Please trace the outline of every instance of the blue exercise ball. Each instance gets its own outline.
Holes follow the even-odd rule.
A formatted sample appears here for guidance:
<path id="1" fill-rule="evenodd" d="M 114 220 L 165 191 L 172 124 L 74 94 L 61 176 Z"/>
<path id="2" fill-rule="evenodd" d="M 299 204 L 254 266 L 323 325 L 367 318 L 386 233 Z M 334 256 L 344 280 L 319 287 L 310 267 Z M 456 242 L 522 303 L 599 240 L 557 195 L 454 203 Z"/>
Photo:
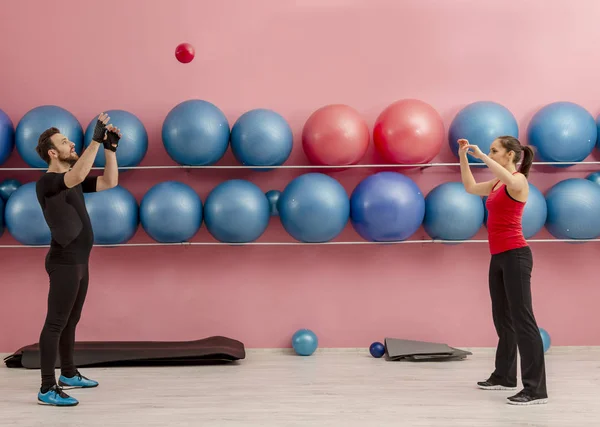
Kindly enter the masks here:
<path id="1" fill-rule="evenodd" d="M 15 144 L 14 141 L 14 126 L 12 121 L 4 111 L 0 110 L 0 165 L 4 163 L 10 156 L 13 150 Z"/>
<path id="2" fill-rule="evenodd" d="M 200 198 L 194 190 L 186 184 L 174 181 L 166 181 L 153 186 L 144 196 L 140 204 L 140 221 L 143 228 L 155 241 L 165 243 L 174 243 L 187 241 L 193 237 L 201 227 L 202 219 L 202 203 Z"/>
<path id="3" fill-rule="evenodd" d="M 123 244 L 130 240 L 136 232 L 139 224 L 139 210 L 137 202 L 134 196 L 126 189 L 120 186 L 117 186 L 108 190 L 84 194 L 86 207 L 91 220 L 94 237 L 94 243 L 101 245 L 110 245 Z"/>
<path id="4" fill-rule="evenodd" d="M 501 136 L 511 136 L 518 138 L 519 130 L 517 121 L 513 115 L 507 108 L 500 104 L 488 101 L 479 101 L 468 105 L 458 112 L 451 123 L 448 134 L 450 148 L 453 154 L 458 158 L 458 139 L 467 139 L 470 144 L 477 145 L 485 154 L 489 153 L 492 142 L 497 138 Z M 482 160 L 469 156 L 469 163 L 483 163 Z"/>
<path id="5" fill-rule="evenodd" d="M 586 177 L 586 179 L 591 181 L 595 183 L 600 185 L 600 172 L 595 172 L 588 174 Z"/>
<path id="6" fill-rule="evenodd" d="M 293 146 L 293 135 L 291 127 L 281 115 L 273 111 L 265 109 L 254 109 L 243 114 L 235 123 L 231 131 L 231 148 L 236 159 L 243 165 L 256 166 L 275 166 L 282 165 L 290 156 Z M 260 171 L 270 170 L 261 168 Z"/>
<path id="7" fill-rule="evenodd" d="M 112 124 L 120 129 L 122 136 L 118 146 L 116 154 L 117 162 L 119 167 L 129 167 L 138 166 L 146 155 L 148 147 L 148 137 L 147 132 L 143 124 L 138 117 L 129 112 L 121 110 L 109 110 L 105 112 L 110 118 L 109 124 Z M 85 132 L 84 143 L 87 148 L 91 143 L 97 120 L 95 116 L 90 122 Z M 105 150 L 101 147 L 98 151 L 94 163 L 95 167 L 104 167 L 106 164 Z"/>
<path id="8" fill-rule="evenodd" d="M 429 192 L 425 199 L 425 213 L 423 222 L 424 230 L 432 239 L 451 240 L 467 240 L 474 236 L 480 229 L 483 223 L 485 210 L 481 197 L 467 192 L 461 182 L 447 182 L 437 186 Z"/>
<path id="9" fill-rule="evenodd" d="M 48 165 L 40 158 L 35 149 L 37 146 L 40 135 L 48 128 L 55 127 L 59 129 L 61 134 L 65 135 L 74 144 L 76 152 L 81 156 L 83 145 L 83 130 L 81 125 L 75 116 L 64 108 L 52 105 L 45 105 L 33 109 L 26 113 L 18 123 L 15 134 L 15 141 L 18 153 L 21 157 L 30 167 L 39 168 L 47 168 Z"/>
<path id="10" fill-rule="evenodd" d="M 247 243 L 258 239 L 265 231 L 269 223 L 270 213 L 270 208 L 268 199 L 259 187 L 248 181 L 236 179 L 222 182 L 210 192 L 206 200 L 204 208 L 204 219 L 208 230 L 213 237 L 219 241 L 230 243 Z"/>
<path id="11" fill-rule="evenodd" d="M 22 185 L 18 180 L 14 179 L 7 179 L 1 182 L 0 183 L 0 199 L 7 201 L 11 194 L 18 188 Z"/>
<path id="12" fill-rule="evenodd" d="M 390 171 L 377 173 L 366 178 L 357 185 L 351 196 L 351 218 L 352 224 L 357 233 L 365 240 L 382 242 L 391 241 L 403 241 L 415 233 L 421 225 L 425 214 L 425 200 L 421 191 L 414 181 L 402 174 Z"/>
<path id="13" fill-rule="evenodd" d="M 271 216 L 278 216 L 279 212 L 277 206 L 281 193 L 279 190 L 270 190 L 265 194 L 269 202 L 270 208 L 270 212 Z"/>
<path id="14" fill-rule="evenodd" d="M 531 120 L 528 127 L 528 143 L 535 147 L 539 159 L 544 162 L 581 162 L 591 154 L 597 142 L 597 136 L 598 132 L 596 123 L 592 115 L 585 108 L 570 102 L 556 102 L 545 106 L 536 113 Z M 561 167 L 567 167 L 572 165 L 555 165 Z"/>
<path id="15" fill-rule="evenodd" d="M 549 189 L 546 194 L 547 212 L 546 228 L 555 237 L 561 239 L 592 239 L 600 236 L 600 186 L 590 180 L 579 178 L 570 178 L 559 182 Z"/>
<path id="16" fill-rule="evenodd" d="M 551 345 L 551 338 L 547 331 L 543 328 L 539 328 L 540 333 L 542 340 L 544 353 L 545 353 L 550 349 Z"/>
<path id="17" fill-rule="evenodd" d="M 384 356 L 385 352 L 385 346 L 380 342 L 375 342 L 370 345 L 369 350 L 370 354 L 375 358 L 380 358 Z"/>
<path id="18" fill-rule="evenodd" d="M 51 238 L 51 232 L 46 222 L 36 194 L 36 182 L 31 182 L 23 185 L 14 191 L 6 203 L 5 210 L 5 222 L 8 232 L 19 242 L 25 245 L 46 245 L 50 244 Z"/>
<path id="19" fill-rule="evenodd" d="M 523 211 L 522 220 L 522 228 L 524 237 L 528 239 L 532 237 L 540 231 L 541 231 L 546 223 L 547 217 L 547 202 L 542 192 L 533 184 L 529 183 L 529 195 Z M 487 200 L 487 197 L 483 197 L 484 206 L 486 206 L 484 219 L 484 223 L 487 228 L 487 217 L 488 213 L 486 204 Z"/>
<path id="20" fill-rule="evenodd" d="M 309 356 L 313 354 L 318 347 L 318 339 L 316 335 L 312 330 L 306 329 L 301 329 L 296 331 L 292 337 L 292 346 L 297 355 L 304 356 Z"/>
<path id="21" fill-rule="evenodd" d="M 2 198 L 0 198 L 0 238 L 3 234 L 4 230 L 4 212 L 5 204 Z"/>
<path id="22" fill-rule="evenodd" d="M 547 202 L 542 192 L 534 185 L 530 183 L 529 186 L 529 195 L 523 211 L 522 222 L 523 235 L 527 239 L 532 237 L 540 231 L 541 231 L 545 224 L 547 219 Z"/>
<path id="23" fill-rule="evenodd" d="M 306 173 L 292 180 L 286 187 L 282 193 L 277 204 L 280 219 L 285 230 L 295 239 L 301 242 L 312 243 L 322 243 L 332 240 L 342 232 L 348 222 L 350 213 L 350 204 L 348 196 L 343 186 L 335 179 L 327 175 L 319 173 Z"/>
<path id="24" fill-rule="evenodd" d="M 225 115 L 218 107 L 211 103 L 203 100 L 188 100 L 177 105 L 170 111 L 164 121 L 162 128 L 162 135 L 163 143 L 168 154 L 173 160 L 182 165 L 189 165 L 194 166 L 214 164 L 223 157 L 229 145 L 230 133 L 229 123 Z"/>
<path id="25" fill-rule="evenodd" d="M 600 149 L 600 115 L 599 115 L 596 120 L 597 128 L 597 142 L 596 144 L 598 149 Z"/>

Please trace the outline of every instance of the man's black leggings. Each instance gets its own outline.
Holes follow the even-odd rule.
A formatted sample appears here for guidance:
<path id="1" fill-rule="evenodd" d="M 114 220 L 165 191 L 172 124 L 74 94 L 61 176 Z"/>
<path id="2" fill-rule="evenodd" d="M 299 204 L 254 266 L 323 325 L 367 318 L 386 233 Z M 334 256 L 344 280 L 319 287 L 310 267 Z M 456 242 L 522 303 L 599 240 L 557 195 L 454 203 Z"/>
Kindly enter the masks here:
<path id="1" fill-rule="evenodd" d="M 492 255 L 489 272 L 489 285 L 492 304 L 493 320 L 499 339 L 496 355 L 495 370 L 491 377 L 503 384 L 509 386 L 517 386 L 517 347 L 520 353 L 522 382 L 525 390 L 533 396 L 547 398 L 545 365 L 542 338 L 533 312 L 530 279 L 533 266 L 533 259 L 531 250 L 528 246 Z"/>
<path id="2" fill-rule="evenodd" d="M 87 292 L 89 279 L 88 265 L 71 265 L 51 264 L 47 263 L 46 268 L 50 281 L 48 300 L 47 315 L 44 326 L 41 333 L 39 345 L 40 349 L 42 385 L 42 390 L 45 391 L 56 384 L 55 369 L 57 354 L 60 353 L 60 364 L 62 376 L 73 377 L 76 373 L 73 357 L 76 325 L 79 321 Z"/>

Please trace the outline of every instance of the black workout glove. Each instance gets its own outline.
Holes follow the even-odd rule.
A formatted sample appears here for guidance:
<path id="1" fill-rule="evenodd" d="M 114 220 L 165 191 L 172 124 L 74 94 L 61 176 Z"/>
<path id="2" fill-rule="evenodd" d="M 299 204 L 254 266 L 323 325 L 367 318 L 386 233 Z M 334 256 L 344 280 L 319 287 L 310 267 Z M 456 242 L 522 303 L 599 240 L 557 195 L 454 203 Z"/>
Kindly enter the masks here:
<path id="1" fill-rule="evenodd" d="M 104 142 L 104 137 L 106 134 L 106 125 L 99 120 L 98 120 L 95 127 L 92 139 L 97 142 L 102 143 Z"/>
<path id="2" fill-rule="evenodd" d="M 111 131 L 107 131 L 107 136 L 106 140 L 103 141 L 104 147 L 106 150 L 110 150 L 116 153 L 120 137 L 116 132 Z"/>

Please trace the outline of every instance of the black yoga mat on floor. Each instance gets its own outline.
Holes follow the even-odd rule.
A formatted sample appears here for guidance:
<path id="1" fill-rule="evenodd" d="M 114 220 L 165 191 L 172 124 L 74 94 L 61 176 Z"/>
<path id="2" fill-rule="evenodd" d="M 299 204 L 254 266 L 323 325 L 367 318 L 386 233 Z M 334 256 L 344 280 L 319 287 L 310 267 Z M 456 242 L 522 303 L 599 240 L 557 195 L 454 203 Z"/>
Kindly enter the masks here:
<path id="1" fill-rule="evenodd" d="M 215 336 L 193 341 L 171 342 L 148 341 L 128 342 L 120 342 L 116 341 L 102 342 L 98 341 L 88 342 L 84 341 L 75 343 L 74 360 L 75 365 L 79 367 L 153 366 L 198 365 L 235 362 L 234 361 L 246 358 L 244 344 L 239 341 L 221 336 Z M 22 348 L 4 359 L 6 366 L 10 368 L 17 368 L 40 369 L 39 347 L 37 343 Z M 60 367 L 60 360 L 57 355 L 56 368 Z"/>
<path id="2" fill-rule="evenodd" d="M 387 360 L 392 361 L 399 361 L 403 360 L 408 361 L 451 361 L 462 360 L 473 353 L 467 351 L 458 349 L 448 346 L 447 344 L 390 338 L 386 338 L 385 341 Z"/>

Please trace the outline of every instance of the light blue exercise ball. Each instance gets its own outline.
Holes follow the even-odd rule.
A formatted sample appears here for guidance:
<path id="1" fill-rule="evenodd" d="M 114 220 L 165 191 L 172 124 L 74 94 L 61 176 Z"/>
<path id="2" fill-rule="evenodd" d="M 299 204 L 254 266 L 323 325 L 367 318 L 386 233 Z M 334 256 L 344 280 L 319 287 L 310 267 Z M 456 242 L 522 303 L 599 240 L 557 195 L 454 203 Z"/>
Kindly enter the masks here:
<path id="1" fill-rule="evenodd" d="M 343 186 L 335 179 L 327 175 L 319 173 L 306 173 L 292 180 L 280 195 L 277 205 L 280 219 L 285 230 L 295 239 L 301 242 L 320 243 L 332 240 L 342 232 L 349 220 L 350 212 L 350 200 Z"/>
<path id="2" fill-rule="evenodd" d="M 99 192 L 85 193 L 84 196 L 86 207 L 91 220 L 94 237 L 94 243 L 102 245 L 110 245 L 123 244 L 129 241 L 135 234 L 138 228 L 139 222 L 139 208 L 135 198 L 126 188 L 119 186 Z"/>
<path id="3" fill-rule="evenodd" d="M 148 137 L 146 129 L 140 119 L 132 113 L 122 110 L 109 110 L 105 112 L 110 118 L 109 124 L 116 126 L 121 132 L 122 136 L 119 142 L 116 153 L 117 163 L 119 167 L 131 167 L 138 166 L 146 155 L 148 148 Z M 90 121 L 85 133 L 84 143 L 87 148 L 90 145 L 92 140 L 94 131 L 97 121 L 97 116 Z M 106 164 L 106 158 L 105 151 L 102 146 L 98 151 L 94 163 L 96 167 L 104 167 Z"/>
<path id="4" fill-rule="evenodd" d="M 540 160 L 544 162 L 581 162 L 591 154 L 597 142 L 598 134 L 597 125 L 593 116 L 583 107 L 571 102 L 556 102 L 547 105 L 542 108 L 534 115 L 529 124 L 527 132 L 529 146 L 534 146 Z M 567 167 L 572 165 L 555 165 L 559 167 Z"/>
<path id="5" fill-rule="evenodd" d="M 75 116 L 64 108 L 53 105 L 45 105 L 34 108 L 26 113 L 21 119 L 18 124 L 15 133 L 15 142 L 18 152 L 21 157 L 30 167 L 39 168 L 47 168 L 47 165 L 37 153 L 36 150 L 40 135 L 49 128 L 54 127 L 58 128 L 61 134 L 65 135 L 74 144 L 76 153 L 82 155 L 83 143 L 83 130 L 81 125 Z"/>
<path id="6" fill-rule="evenodd" d="M 277 112 L 266 109 L 253 109 L 240 116 L 234 124 L 231 131 L 231 146 L 234 156 L 241 164 L 251 166 L 278 166 L 284 164 L 290 155 L 293 147 L 293 132 L 287 121 Z M 266 171 L 270 169 L 261 168 L 257 171 Z"/>
<path id="7" fill-rule="evenodd" d="M 222 242 L 233 243 L 248 243 L 257 239 L 266 231 L 270 217 L 270 206 L 267 197 L 259 187 L 246 180 L 235 179 L 223 182 L 213 189 L 206 198 L 204 209 L 204 220 L 209 233 L 216 239 Z"/>
<path id="8" fill-rule="evenodd" d="M 30 182 L 21 186 L 14 191 L 6 203 L 5 210 L 5 222 L 8 232 L 19 242 L 25 245 L 48 245 L 51 241 L 51 233 L 44 216 L 36 194 L 36 182 Z"/>
<path id="9" fill-rule="evenodd" d="M 14 126 L 12 121 L 9 117 L 4 111 L 0 110 L 0 165 L 7 161 L 11 154 L 14 148 L 15 143 L 14 139 Z"/>
<path id="10" fill-rule="evenodd" d="M 194 99 L 182 102 L 173 108 L 165 118 L 162 128 L 162 138 L 164 146 L 169 156 L 179 164 L 195 166 L 214 164 L 223 157 L 229 145 L 230 135 L 229 123 L 223 112 L 215 105 L 207 101 Z"/>
<path id="11" fill-rule="evenodd" d="M 292 337 L 292 346 L 297 355 L 304 356 L 310 356 L 317 350 L 318 346 L 318 339 L 316 335 L 312 330 L 306 329 L 301 329 L 296 331 Z"/>
<path id="12" fill-rule="evenodd" d="M 140 204 L 140 220 L 143 228 L 155 241 L 165 243 L 185 242 L 192 238 L 201 227 L 202 219 L 202 203 L 200 198 L 194 190 L 186 184 L 175 181 L 167 181 L 154 185 L 144 196 Z"/>
<path id="13" fill-rule="evenodd" d="M 473 237 L 482 228 L 484 217 L 484 206 L 481 197 L 467 192 L 461 182 L 446 182 L 433 188 L 425 198 L 425 213 L 423 223 L 424 230 L 432 239 L 449 240 L 467 240 Z"/>
<path id="14" fill-rule="evenodd" d="M 471 145 L 477 145 L 485 154 L 489 153 L 492 142 L 500 136 L 511 136 L 518 138 L 519 130 L 517 121 L 512 113 L 504 106 L 498 103 L 489 101 L 479 101 L 470 104 L 461 109 L 454 118 L 451 123 L 448 134 L 450 148 L 453 154 L 458 158 L 458 139 L 467 139 Z M 469 163 L 483 163 L 482 160 L 469 156 Z"/>

